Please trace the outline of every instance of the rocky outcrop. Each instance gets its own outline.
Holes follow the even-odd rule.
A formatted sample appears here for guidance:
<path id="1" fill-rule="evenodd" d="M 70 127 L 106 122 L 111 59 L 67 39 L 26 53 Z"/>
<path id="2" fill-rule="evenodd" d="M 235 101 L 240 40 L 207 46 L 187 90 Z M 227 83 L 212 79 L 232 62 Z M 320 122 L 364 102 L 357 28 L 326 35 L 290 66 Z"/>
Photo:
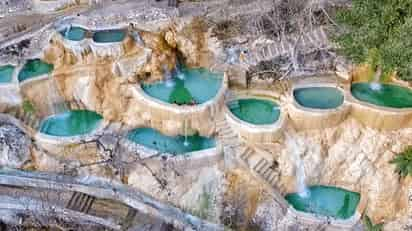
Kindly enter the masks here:
<path id="1" fill-rule="evenodd" d="M 407 195 L 411 181 L 410 177 L 402 179 L 394 172 L 395 166 L 389 162 L 395 155 L 403 150 L 407 144 L 412 143 L 412 129 L 406 129 L 389 132 L 382 132 L 364 127 L 354 119 L 350 118 L 338 126 L 321 130 L 309 130 L 296 133 L 289 133 L 286 142 L 281 142 L 281 147 L 270 149 L 278 163 L 280 176 L 278 182 L 278 187 L 285 193 L 296 191 L 295 180 L 296 167 L 292 152 L 298 151 L 303 161 L 306 175 L 306 184 L 311 185 L 317 184 L 338 186 L 349 190 L 361 193 L 361 199 L 360 210 L 366 209 L 366 213 L 376 222 L 392 219 L 405 214 L 408 196 Z M 288 143 L 288 139 L 294 141 Z"/>
<path id="2" fill-rule="evenodd" d="M 4 122 L 0 122 L 0 166 L 5 166 L 13 168 L 21 168 L 30 161 L 31 157 L 31 140 L 21 129 L 14 125 L 10 123 Z"/>

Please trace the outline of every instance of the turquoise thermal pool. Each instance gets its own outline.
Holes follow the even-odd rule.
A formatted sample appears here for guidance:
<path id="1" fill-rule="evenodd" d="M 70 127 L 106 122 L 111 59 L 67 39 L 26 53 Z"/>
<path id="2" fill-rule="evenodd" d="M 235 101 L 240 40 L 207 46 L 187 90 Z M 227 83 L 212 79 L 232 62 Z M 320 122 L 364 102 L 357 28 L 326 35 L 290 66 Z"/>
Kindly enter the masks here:
<path id="1" fill-rule="evenodd" d="M 309 191 L 307 196 L 302 196 L 297 193 L 293 193 L 286 195 L 286 199 L 296 210 L 304 212 L 310 213 L 342 219 L 347 219 L 354 215 L 357 207 L 360 200 L 360 194 L 358 193 L 335 187 L 318 185 L 309 187 Z"/>
<path id="2" fill-rule="evenodd" d="M 83 28 L 75 26 L 70 26 L 58 32 L 66 39 L 73 41 L 80 41 L 84 39 L 86 35 L 87 30 Z"/>
<path id="3" fill-rule="evenodd" d="M 3 65 L 5 66 L 0 66 L 0 83 L 8 83 L 12 81 L 13 74 L 15 67 L 11 65 Z"/>
<path id="4" fill-rule="evenodd" d="M 365 102 L 379 106 L 387 107 L 392 108 L 412 108 L 412 91 L 408 88 L 390 84 L 372 83 L 356 83 L 351 85 L 351 92 L 354 97 L 359 100 Z"/>
<path id="5" fill-rule="evenodd" d="M 180 105 L 186 104 L 191 105 L 203 103 L 213 98 L 218 92 L 222 85 L 223 75 L 211 72 L 204 68 L 185 68 L 173 74 L 172 78 L 161 82 L 150 84 L 142 84 L 142 88 L 146 94 L 165 102 Z"/>
<path id="6" fill-rule="evenodd" d="M 278 104 L 272 101 L 268 100 L 253 98 L 249 98 L 245 99 L 241 99 L 232 101 L 228 103 L 229 110 L 239 119 L 252 124 L 259 125 L 264 125 L 271 124 L 275 123 L 278 119 L 280 115 L 280 109 Z"/>
<path id="7" fill-rule="evenodd" d="M 32 60 L 27 60 L 25 64 L 18 74 L 18 78 L 19 82 L 21 82 L 31 78 L 50 73 L 53 69 L 53 65 L 51 64 L 46 63 L 39 59 L 30 59 Z"/>
<path id="8" fill-rule="evenodd" d="M 207 149 L 215 147 L 215 141 L 209 138 L 196 135 L 188 136 L 167 136 L 154 129 L 150 128 L 139 128 L 131 131 L 128 135 L 127 138 L 133 142 L 158 151 L 164 153 L 168 153 L 176 155 Z"/>
<path id="9" fill-rule="evenodd" d="M 302 106 L 307 108 L 320 109 L 331 109 L 336 108 L 343 104 L 344 97 L 341 91 L 336 88 L 332 87 L 306 87 L 304 88 L 298 88 L 293 91 L 293 95 L 297 103 Z"/>
<path id="10" fill-rule="evenodd" d="M 126 34 L 125 30 L 118 29 L 118 30 L 112 29 L 114 30 L 107 30 L 95 31 L 93 35 L 93 41 L 97 43 L 106 43 L 119 42 L 123 41 L 126 35 Z"/>
<path id="11" fill-rule="evenodd" d="M 74 110 L 50 116 L 45 119 L 41 124 L 39 131 L 42 133 L 53 136 L 59 136 L 63 137 L 72 136 L 83 135 L 91 132 L 97 128 L 100 124 L 102 120 L 102 116 L 92 111 L 82 110 Z"/>

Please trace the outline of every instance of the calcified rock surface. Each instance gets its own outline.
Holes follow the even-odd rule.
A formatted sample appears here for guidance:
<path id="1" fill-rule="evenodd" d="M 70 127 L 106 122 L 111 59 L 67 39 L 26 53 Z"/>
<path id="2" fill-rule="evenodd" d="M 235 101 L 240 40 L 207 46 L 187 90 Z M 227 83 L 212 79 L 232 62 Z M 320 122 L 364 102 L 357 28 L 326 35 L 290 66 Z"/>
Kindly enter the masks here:
<path id="1" fill-rule="evenodd" d="M 25 164 L 29 162 L 31 158 L 31 141 L 29 137 L 19 128 L 12 124 L 3 122 L 0 122 L 0 165 L 9 167 L 14 168 L 22 168 Z"/>
<path id="2" fill-rule="evenodd" d="M 409 187 L 411 181 L 410 177 L 402 179 L 394 172 L 395 166 L 389 163 L 397 153 L 401 152 L 406 146 L 412 142 L 412 128 L 389 132 L 382 132 L 365 127 L 350 117 L 341 124 L 335 127 L 322 130 L 309 130 L 290 134 L 289 138 L 296 140 L 302 152 L 300 154 L 305 167 L 306 181 L 308 185 L 320 184 L 325 185 L 333 185 L 361 193 L 363 204 L 358 205 L 365 208 L 368 215 L 376 221 L 390 220 L 407 213 L 407 198 Z M 280 147 L 271 150 L 279 164 L 279 177 L 278 185 L 282 192 L 295 192 L 295 164 L 291 155 L 293 148 L 285 142 Z"/>

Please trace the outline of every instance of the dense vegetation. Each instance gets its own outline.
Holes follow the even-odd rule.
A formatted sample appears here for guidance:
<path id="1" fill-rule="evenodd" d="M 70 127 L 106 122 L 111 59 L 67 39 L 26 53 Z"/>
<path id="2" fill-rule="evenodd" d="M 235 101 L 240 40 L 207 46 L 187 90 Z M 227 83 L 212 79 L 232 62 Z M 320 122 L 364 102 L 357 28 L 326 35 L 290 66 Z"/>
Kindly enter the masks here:
<path id="1" fill-rule="evenodd" d="M 389 162 L 396 165 L 396 167 L 395 171 L 402 177 L 406 177 L 407 175 L 411 175 L 412 177 L 412 146 L 409 146 L 402 152 L 395 156 L 393 160 L 392 160 Z"/>
<path id="2" fill-rule="evenodd" d="M 380 1 L 372 0 L 352 0 L 352 8 L 339 10 L 337 14 L 337 22 L 341 25 L 344 32 L 337 38 L 337 42 L 341 47 L 344 54 L 356 63 L 368 63 L 376 70 L 381 70 L 384 77 L 394 72 L 401 78 L 405 80 L 412 80 L 412 41 L 410 37 L 412 34 L 412 0 L 384 0 Z"/>

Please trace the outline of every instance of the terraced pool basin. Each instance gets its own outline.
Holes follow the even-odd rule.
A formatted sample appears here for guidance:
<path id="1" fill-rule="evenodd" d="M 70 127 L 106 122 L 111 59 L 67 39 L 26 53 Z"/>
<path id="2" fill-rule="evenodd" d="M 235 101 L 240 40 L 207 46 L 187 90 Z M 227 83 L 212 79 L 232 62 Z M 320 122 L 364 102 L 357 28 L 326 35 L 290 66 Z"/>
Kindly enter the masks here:
<path id="1" fill-rule="evenodd" d="M 25 64 L 18 74 L 18 78 L 19 82 L 35 77 L 49 73 L 53 70 L 53 65 L 51 64 L 46 63 L 39 59 L 29 59 L 31 60 L 27 60 Z"/>
<path id="2" fill-rule="evenodd" d="M 360 200 L 360 194 L 358 193 L 335 187 L 318 185 L 309 187 L 310 194 L 304 198 L 297 193 L 293 193 L 286 195 L 286 199 L 296 210 L 309 213 L 332 217 L 339 219 L 347 219 L 351 217 L 356 211 L 357 206 Z"/>
<path id="3" fill-rule="evenodd" d="M 180 73 L 175 73 L 170 80 L 160 82 L 152 84 L 142 84 L 142 88 L 145 93 L 164 102 L 181 105 L 186 104 L 190 105 L 193 104 L 201 104 L 213 98 L 218 92 L 222 85 L 223 75 L 221 74 L 213 73 L 204 68 L 183 68 Z"/>
<path id="4" fill-rule="evenodd" d="M 248 98 L 242 99 L 232 101 L 228 103 L 229 110 L 239 119 L 246 122 L 257 125 L 264 125 L 271 124 L 275 123 L 278 119 L 280 115 L 280 109 L 278 104 L 272 101 L 268 100 L 253 98 Z"/>
<path id="5" fill-rule="evenodd" d="M 11 65 L 3 65 L 5 66 L 0 66 L 0 83 L 8 83 L 12 81 L 13 74 L 15 67 Z"/>
<path id="6" fill-rule="evenodd" d="M 82 135 L 89 133 L 96 129 L 100 124 L 103 117 L 93 111 L 83 110 L 73 110 L 51 116 L 42 121 L 40 128 L 40 132 L 47 135 L 64 137 Z"/>
<path id="7" fill-rule="evenodd" d="M 372 83 L 365 83 L 358 83 L 352 84 L 351 88 L 351 92 L 354 97 L 359 100 L 365 102 L 379 106 L 387 107 L 392 108 L 412 108 L 412 91 L 408 88 L 390 84 Z"/>
<path id="8" fill-rule="evenodd" d="M 318 109 L 333 109 L 338 107 L 343 104 L 344 97 L 341 91 L 336 88 L 332 87 L 303 87 L 301 88 L 294 89 L 293 94 L 294 98 L 298 104 L 302 106 L 307 108 Z"/>
<path id="9" fill-rule="evenodd" d="M 65 39 L 73 41 L 80 41 L 84 39 L 86 35 L 87 30 L 83 28 L 75 26 L 70 26 L 58 32 L 65 38 Z"/>
<path id="10" fill-rule="evenodd" d="M 119 42 L 123 41 L 126 35 L 126 32 L 123 30 L 102 30 L 100 31 L 95 31 L 93 35 L 93 41 L 97 43 L 106 43 Z"/>
<path id="11" fill-rule="evenodd" d="M 215 147 L 215 141 L 209 138 L 196 135 L 186 137 L 182 136 L 175 136 L 175 137 L 163 135 L 163 134 L 156 130 L 151 128 L 139 128 L 131 131 L 127 136 L 129 140 L 136 143 L 158 151 L 162 153 L 168 153 L 176 155 L 207 149 Z"/>

